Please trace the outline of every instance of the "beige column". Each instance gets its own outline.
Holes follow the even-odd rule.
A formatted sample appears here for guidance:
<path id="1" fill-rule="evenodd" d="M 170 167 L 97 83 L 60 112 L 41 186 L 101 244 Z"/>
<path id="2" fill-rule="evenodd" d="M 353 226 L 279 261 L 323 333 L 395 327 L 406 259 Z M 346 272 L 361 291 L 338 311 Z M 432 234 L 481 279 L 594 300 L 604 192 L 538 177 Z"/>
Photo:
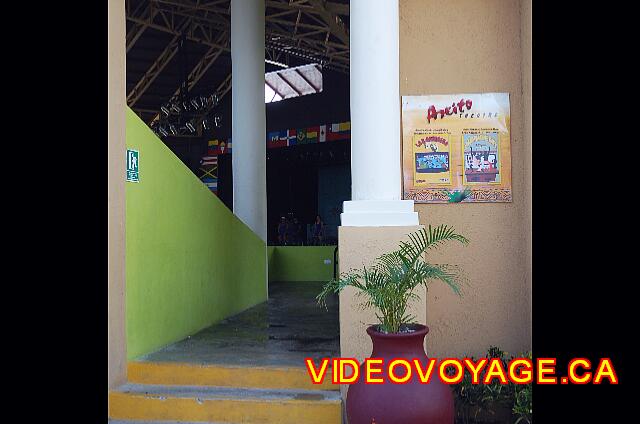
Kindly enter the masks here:
<path id="1" fill-rule="evenodd" d="M 108 0 L 108 7 L 108 387 L 111 388 L 126 381 L 125 307 L 125 156 L 126 152 L 125 135 L 125 37 L 126 29 L 124 0 Z"/>

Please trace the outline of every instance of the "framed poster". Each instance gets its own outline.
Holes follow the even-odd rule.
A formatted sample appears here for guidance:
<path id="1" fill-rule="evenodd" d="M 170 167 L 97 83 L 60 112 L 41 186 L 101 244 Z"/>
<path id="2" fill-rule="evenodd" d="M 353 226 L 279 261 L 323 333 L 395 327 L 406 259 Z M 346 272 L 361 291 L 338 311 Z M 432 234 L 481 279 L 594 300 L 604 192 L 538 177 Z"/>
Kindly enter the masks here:
<path id="1" fill-rule="evenodd" d="M 402 96 L 402 132 L 403 198 L 413 200 L 417 203 L 483 202 L 512 202 L 511 179 L 510 123 L 509 93 L 484 93 L 479 94 L 466 94 L 411 96 Z"/>

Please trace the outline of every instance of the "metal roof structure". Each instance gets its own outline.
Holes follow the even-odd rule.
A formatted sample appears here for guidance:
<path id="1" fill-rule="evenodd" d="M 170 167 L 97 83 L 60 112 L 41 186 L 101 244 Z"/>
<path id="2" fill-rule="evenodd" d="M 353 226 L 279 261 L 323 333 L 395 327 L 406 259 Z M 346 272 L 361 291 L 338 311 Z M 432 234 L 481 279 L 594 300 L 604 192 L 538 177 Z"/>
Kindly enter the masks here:
<path id="1" fill-rule="evenodd" d="M 150 123 L 159 117 L 160 107 L 181 92 L 181 88 L 191 94 L 207 96 L 215 92 L 222 99 L 231 89 L 230 27 L 230 0 L 126 0 L 127 33 L 126 38 L 127 64 L 127 103 L 145 122 Z M 319 64 L 323 71 L 331 70 L 347 74 L 349 69 L 349 0 L 265 0 L 265 59 L 295 67 L 307 64 Z"/>

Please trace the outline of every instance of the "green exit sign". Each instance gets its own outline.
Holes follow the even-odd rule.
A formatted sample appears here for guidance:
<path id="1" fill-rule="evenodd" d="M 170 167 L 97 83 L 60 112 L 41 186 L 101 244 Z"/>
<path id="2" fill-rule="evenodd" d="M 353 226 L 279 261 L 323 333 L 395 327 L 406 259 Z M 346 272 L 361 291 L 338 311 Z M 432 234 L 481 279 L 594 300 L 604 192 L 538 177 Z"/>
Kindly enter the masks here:
<path id="1" fill-rule="evenodd" d="M 139 151 L 131 149 L 127 149 L 127 156 L 126 181 L 131 182 L 139 182 Z"/>

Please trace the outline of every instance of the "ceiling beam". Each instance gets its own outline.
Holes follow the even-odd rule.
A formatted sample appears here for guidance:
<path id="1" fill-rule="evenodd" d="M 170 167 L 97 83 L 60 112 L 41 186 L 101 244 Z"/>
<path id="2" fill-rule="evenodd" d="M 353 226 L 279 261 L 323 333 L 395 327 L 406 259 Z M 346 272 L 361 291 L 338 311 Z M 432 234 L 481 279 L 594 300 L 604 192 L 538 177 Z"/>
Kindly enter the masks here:
<path id="1" fill-rule="evenodd" d="M 152 64 L 145 74 L 141 78 L 127 96 L 127 103 L 131 108 L 136 103 L 153 82 L 175 55 L 179 48 L 180 36 L 175 34 L 168 46 L 163 51 L 158 58 Z"/>
<path id="2" fill-rule="evenodd" d="M 336 3 L 334 2 L 326 1 L 325 4 L 326 9 L 331 12 L 338 15 L 349 16 L 350 12 L 349 8 L 349 4 Z"/>
<path id="3" fill-rule="evenodd" d="M 216 92 L 218 93 L 219 99 L 220 101 L 231 89 L 231 82 L 232 76 L 230 72 L 228 75 L 222 83 L 217 87 Z"/>
<path id="4" fill-rule="evenodd" d="M 158 10 L 152 6 L 151 2 L 143 2 L 145 1 L 139 3 L 135 11 L 131 12 L 131 16 L 138 18 L 143 22 L 136 22 L 131 29 L 126 35 L 126 50 L 127 54 L 129 51 L 148 27 L 148 22 L 153 22 Z"/>
<path id="5" fill-rule="evenodd" d="M 184 32 L 187 39 L 203 45 L 222 48 L 226 51 L 230 51 L 230 47 L 217 44 L 211 40 L 211 37 L 207 37 L 202 26 L 195 23 L 188 28 L 188 31 L 182 31 L 175 24 L 170 23 L 175 21 L 174 16 L 180 16 L 185 19 L 179 21 L 182 23 L 186 21 L 192 22 L 191 21 L 194 15 L 187 15 L 187 16 L 175 14 L 171 12 L 157 10 L 157 12 L 154 18 L 159 15 L 163 17 L 160 23 L 148 18 L 144 19 L 132 15 L 128 15 L 126 19 L 133 23 L 146 25 L 146 27 L 174 35 L 179 35 Z M 202 37 L 196 35 L 196 29 L 200 29 L 200 33 Z M 166 18 L 168 14 L 170 18 Z"/>
<path id="6" fill-rule="evenodd" d="M 315 8 L 322 19 L 329 27 L 332 34 L 348 47 L 349 45 L 349 33 L 342 19 L 336 14 L 328 9 L 325 0 L 309 0 L 309 3 Z"/>
<path id="7" fill-rule="evenodd" d="M 265 2 L 267 7 L 279 9 L 294 9 L 301 10 L 308 13 L 312 13 L 319 14 L 320 12 L 312 6 L 303 4 L 289 3 L 281 2 L 273 0 L 268 0 Z M 326 0 L 325 5 L 326 9 L 334 14 L 348 16 L 349 14 L 349 4 L 344 4 L 327 1 Z"/>
<path id="8" fill-rule="evenodd" d="M 267 47 L 310 62 L 320 62 L 327 68 L 344 72 L 348 72 L 349 62 L 348 57 L 334 56 L 337 51 L 348 51 L 348 45 L 340 44 L 315 38 L 310 35 L 317 35 L 330 30 L 329 24 L 321 30 L 320 26 L 304 25 L 305 29 L 317 29 L 313 31 L 295 33 L 296 14 L 291 14 L 291 22 L 274 19 L 273 23 L 270 18 L 266 17 L 266 43 Z M 214 13 L 209 11 L 210 5 L 192 2 L 179 3 L 173 0 L 156 0 L 155 6 L 161 19 L 143 19 L 133 16 L 127 16 L 128 20 L 135 23 L 147 24 L 147 27 L 175 35 L 179 33 L 175 26 L 176 17 L 191 18 L 191 26 L 185 34 L 188 40 L 209 46 L 223 47 L 225 51 L 230 51 L 229 46 L 221 46 L 215 42 L 214 38 L 219 31 L 228 31 L 230 26 L 229 19 L 220 19 L 220 13 L 227 13 L 227 9 L 216 9 Z M 287 23 L 291 29 L 285 30 L 276 30 L 278 23 Z M 286 8 L 291 10 L 287 3 L 276 2 L 280 9 Z M 305 14 L 311 6 L 298 5 L 305 8 Z M 177 5 L 179 4 L 180 10 L 176 11 Z M 283 39 L 278 42 L 277 37 Z M 215 17 L 210 14 L 215 13 Z"/>
<path id="9" fill-rule="evenodd" d="M 178 27 L 179 33 L 175 35 L 157 59 L 152 64 L 145 74 L 141 78 L 127 96 L 127 104 L 132 108 L 135 104 L 176 54 L 179 49 L 181 37 L 180 32 L 188 27 L 190 23 L 189 19 L 185 19 Z"/>

